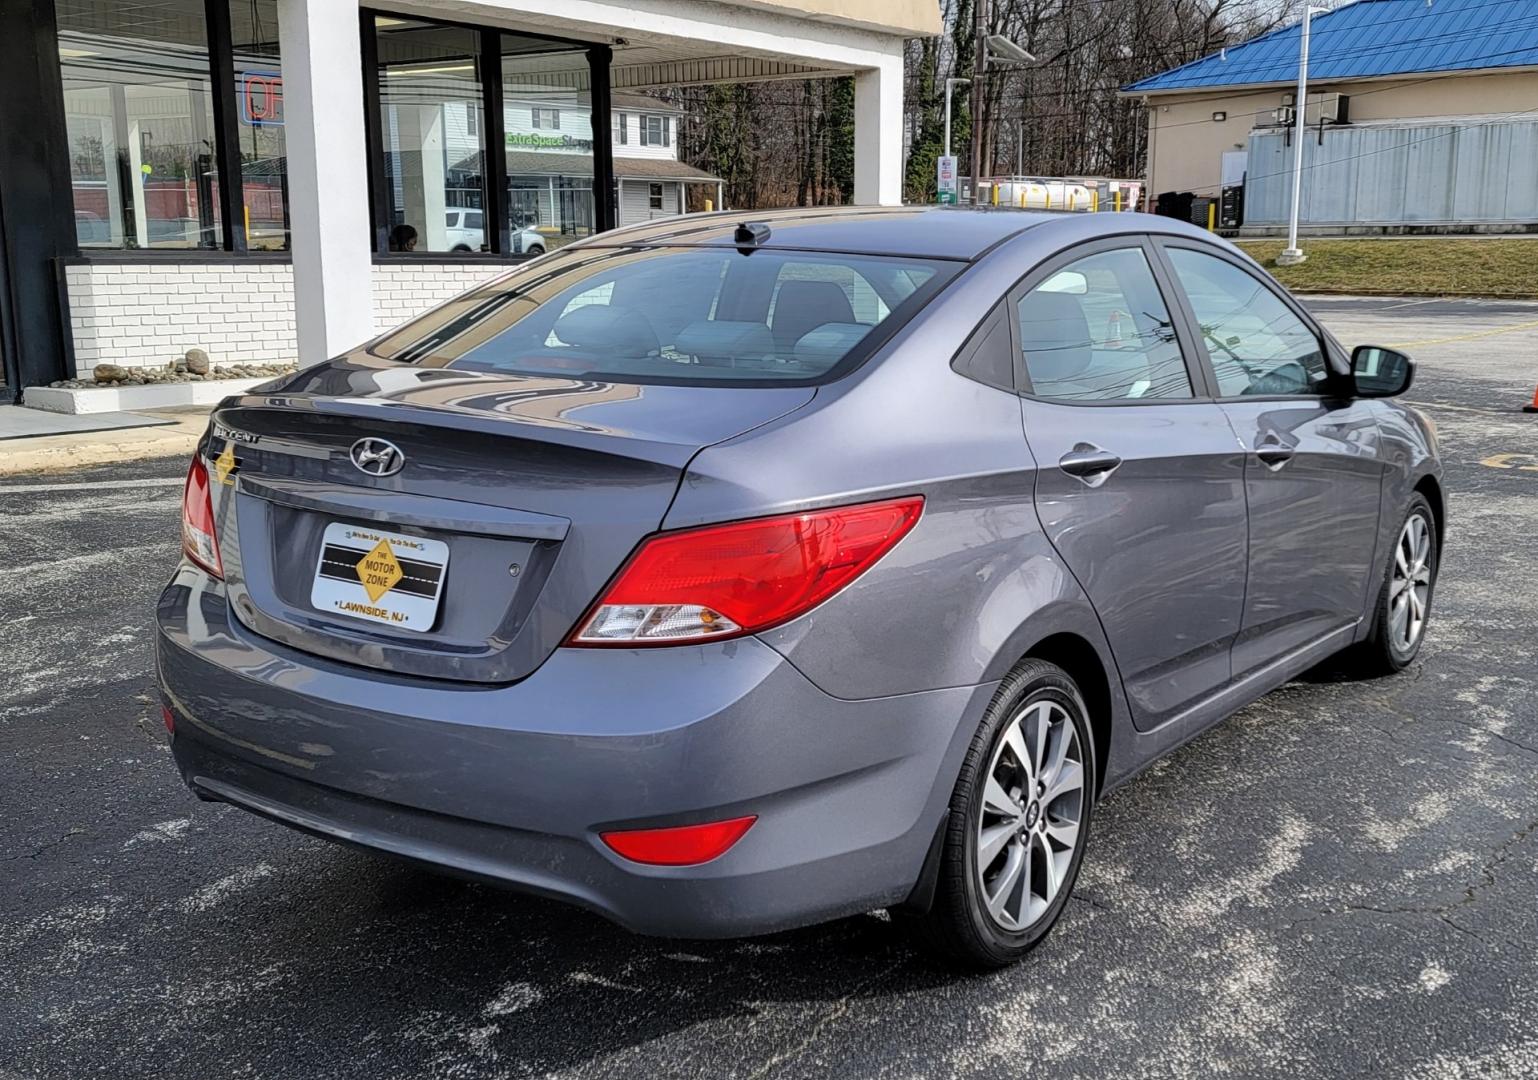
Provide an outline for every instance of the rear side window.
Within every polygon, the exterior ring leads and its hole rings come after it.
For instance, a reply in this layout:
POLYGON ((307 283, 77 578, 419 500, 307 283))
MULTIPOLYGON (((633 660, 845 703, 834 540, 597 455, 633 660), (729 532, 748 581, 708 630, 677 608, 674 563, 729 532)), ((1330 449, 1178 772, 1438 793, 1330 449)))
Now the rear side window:
POLYGON ((1169 315, 1142 248, 1136 247, 1099 252, 1068 265, 1031 290, 1018 304, 1020 342, 1031 391, 1035 396, 1073 401, 1101 401, 1192 398, 1192 385, 1169 315))
POLYGON ((1264 282, 1225 260, 1190 249, 1168 248, 1168 255, 1196 318, 1218 382, 1220 396, 1316 395, 1323 392, 1328 370, 1319 339, 1264 282))
POLYGON ((637 382, 660 381, 699 384, 757 384, 814 383, 837 377, 862 360, 867 345, 905 321, 953 276, 955 264, 914 259, 758 249, 745 255, 734 248, 576 249, 534 264, 403 327, 374 346, 379 355, 424 365, 637 382))

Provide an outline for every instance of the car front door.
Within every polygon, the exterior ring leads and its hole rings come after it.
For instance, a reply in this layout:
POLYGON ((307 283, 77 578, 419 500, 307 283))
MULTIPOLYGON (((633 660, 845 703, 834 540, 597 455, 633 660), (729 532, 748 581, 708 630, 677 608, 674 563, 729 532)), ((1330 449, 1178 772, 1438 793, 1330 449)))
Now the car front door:
POLYGON ((1332 372, 1327 340, 1293 303, 1238 257, 1196 241, 1167 240, 1160 245, 1181 295, 1193 337, 1200 337, 1205 373, 1245 452, 1245 482, 1250 524, 1248 583, 1243 621, 1232 655, 1236 679, 1276 660, 1334 637, 1343 645, 1367 607, 1372 581, 1383 469, 1374 404, 1338 396, 1339 377, 1332 372))
POLYGON ((1230 649, 1243 613, 1246 553, 1244 463, 1227 419, 1217 405, 1200 397, 1199 366, 1183 350, 1166 297, 1169 287, 1150 244, 1130 236, 1087 245, 1044 265, 1014 292, 1025 435, 1037 461, 1036 504, 1047 535, 1094 605, 1106 632, 1139 729, 1160 727, 1224 686, 1230 678, 1230 649))

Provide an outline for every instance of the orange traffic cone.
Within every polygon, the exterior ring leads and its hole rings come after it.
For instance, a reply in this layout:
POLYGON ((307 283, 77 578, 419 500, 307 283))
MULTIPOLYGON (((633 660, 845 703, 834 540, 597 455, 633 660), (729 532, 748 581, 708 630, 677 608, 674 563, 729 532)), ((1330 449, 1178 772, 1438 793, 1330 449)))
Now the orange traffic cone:
POLYGON ((1523 411, 1527 413, 1538 413, 1538 389, 1535 389, 1534 398, 1532 403, 1523 407, 1523 411))

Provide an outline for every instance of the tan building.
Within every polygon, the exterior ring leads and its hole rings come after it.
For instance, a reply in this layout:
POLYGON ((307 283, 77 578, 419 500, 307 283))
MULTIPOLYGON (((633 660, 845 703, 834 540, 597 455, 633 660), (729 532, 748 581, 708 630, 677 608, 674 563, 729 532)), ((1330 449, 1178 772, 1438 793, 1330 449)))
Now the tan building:
MULTIPOLYGON (((1520 227, 1538 223, 1538 0, 1360 0, 1312 20, 1301 221, 1321 228, 1348 225, 1395 225, 1520 227)), ((1143 98, 1148 110, 1147 153, 1150 197, 1173 192, 1211 198, 1243 185, 1245 226, 1262 229, 1286 220, 1293 168, 1292 122, 1301 34, 1296 24, 1126 87, 1122 94, 1143 98)))

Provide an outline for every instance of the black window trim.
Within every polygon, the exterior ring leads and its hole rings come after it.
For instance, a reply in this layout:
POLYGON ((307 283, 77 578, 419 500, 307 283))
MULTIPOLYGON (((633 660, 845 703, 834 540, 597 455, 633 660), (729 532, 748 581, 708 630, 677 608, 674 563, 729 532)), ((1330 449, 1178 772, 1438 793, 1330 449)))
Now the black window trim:
POLYGON ((1192 343, 1213 400, 1221 404, 1284 401, 1326 401, 1341 399, 1340 388, 1349 384, 1343 380, 1349 366, 1338 343, 1287 290, 1259 268, 1219 246, 1188 237, 1156 235, 1152 237, 1154 252, 1176 296, 1185 336, 1192 343), (1296 317, 1316 340, 1327 369, 1327 380, 1323 391, 1316 393, 1253 395, 1221 395, 1210 352, 1200 332, 1200 324, 1168 253, 1169 249, 1187 249, 1216 258, 1233 266, 1250 277, 1274 296, 1296 317))
POLYGON ((365 107, 364 119, 374 262, 495 261, 516 264, 534 256, 512 252, 506 160, 506 129, 502 77, 501 36, 505 33, 584 51, 588 65, 591 118, 593 129, 593 233, 614 229, 617 217, 611 194, 614 182, 610 72, 613 51, 608 45, 418 13, 394 10, 365 3, 359 9, 365 107), (484 121, 481 127, 481 150, 486 163, 482 209, 498 226, 486 232, 488 252, 389 252, 389 202, 383 167, 383 126, 379 96, 376 17, 411 19, 477 33, 484 121))
POLYGON ((1173 281, 1163 271, 1161 260, 1149 233, 1124 233, 1074 244, 1041 261, 1005 294, 1013 353, 1017 393, 1022 397, 1044 404, 1082 408, 1178 406, 1213 402, 1213 384, 1209 383, 1198 353, 1192 350, 1189 330, 1172 299, 1173 281), (1091 400, 1050 397, 1033 393, 1026 367, 1019 328, 1018 305, 1030 291, 1073 263, 1102 252, 1131 248, 1142 251, 1172 322, 1178 348, 1191 384, 1192 396, 1181 398, 1128 398, 1091 400))

